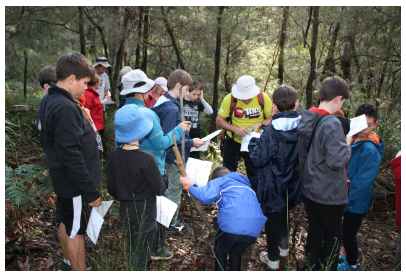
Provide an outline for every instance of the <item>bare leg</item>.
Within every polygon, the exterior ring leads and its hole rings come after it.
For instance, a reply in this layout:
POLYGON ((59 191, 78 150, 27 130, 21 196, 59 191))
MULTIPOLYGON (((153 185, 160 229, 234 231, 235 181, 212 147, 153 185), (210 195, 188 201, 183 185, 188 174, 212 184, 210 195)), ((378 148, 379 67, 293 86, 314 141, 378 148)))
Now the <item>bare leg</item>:
MULTIPOLYGON (((72 270, 77 271, 87 271, 86 267, 85 244, 84 235, 76 235, 74 240, 67 236, 64 224, 60 223, 59 231, 60 235, 61 245, 64 250, 68 258, 71 264, 72 270), (64 230, 64 235, 61 235, 62 230, 64 230)), ((64 256, 66 255, 64 251, 64 256)))
POLYGON ((63 257, 67 260, 69 260, 67 251, 66 242, 65 242, 68 237, 67 236, 65 226, 62 222, 59 225, 58 229, 58 233, 59 241, 61 245, 63 253, 63 257))

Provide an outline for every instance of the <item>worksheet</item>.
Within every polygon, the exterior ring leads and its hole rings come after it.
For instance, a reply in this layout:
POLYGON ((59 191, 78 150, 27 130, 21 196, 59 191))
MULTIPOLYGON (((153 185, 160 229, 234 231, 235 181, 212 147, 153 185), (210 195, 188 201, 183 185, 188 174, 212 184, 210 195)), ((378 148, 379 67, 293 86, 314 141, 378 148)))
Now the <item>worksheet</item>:
POLYGON ((88 236, 92 241, 95 245, 97 242, 97 240, 102 226, 104 222, 104 217, 114 201, 115 200, 112 200, 108 201, 102 201, 102 205, 98 207, 93 207, 92 210, 87 227, 86 232, 88 236))
POLYGON ((88 236, 96 246, 97 243, 97 240, 102 226, 104 222, 104 220, 103 218, 95 208, 93 206, 92 210, 87 227, 86 232, 88 236))
POLYGON ((254 132, 250 132, 250 134, 248 134, 244 135, 242 141, 240 151, 248 152, 248 146, 249 142, 253 137, 258 138, 260 138, 260 133, 254 132))
POLYGON ((347 136, 352 136, 360 132, 368 127, 368 126, 365 114, 360 115, 360 116, 350 119, 351 123, 350 124, 350 130, 347 136))
POLYGON ((104 99, 104 100, 100 102, 103 104, 114 104, 117 103, 113 101, 108 99, 104 99))
POLYGON ((204 161, 197 159, 193 158, 189 158, 186 165, 186 172, 189 176, 191 181, 191 184, 195 184, 200 187, 207 185, 209 177, 211 172, 211 168, 213 163, 209 161, 204 161))
POLYGON ((219 134, 222 130, 220 129, 210 134, 203 138, 201 139, 205 141, 205 144, 204 144, 198 148, 192 147, 190 151, 206 151, 211 140, 213 138, 219 134))
POLYGON ((169 229, 170 223, 177 209, 178 205, 170 200, 163 196, 157 196, 156 198, 157 212, 157 221, 169 229))

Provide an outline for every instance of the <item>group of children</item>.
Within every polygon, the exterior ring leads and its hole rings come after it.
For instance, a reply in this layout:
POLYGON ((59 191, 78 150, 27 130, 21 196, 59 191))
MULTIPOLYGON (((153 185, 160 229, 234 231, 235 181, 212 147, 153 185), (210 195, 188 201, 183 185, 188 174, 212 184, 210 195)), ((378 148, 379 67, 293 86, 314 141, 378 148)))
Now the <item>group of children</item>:
POLYGON ((373 130, 378 124, 377 107, 370 103, 362 104, 356 111, 355 116, 366 115, 368 127, 353 137, 346 138, 349 131, 349 122, 331 114, 337 113, 350 94, 349 88, 345 80, 337 76, 325 78, 320 88, 320 107, 302 111, 300 116, 296 109, 298 105, 297 93, 293 87, 285 85, 278 87, 273 94, 272 122, 270 126, 263 131, 260 139, 252 138, 249 145, 250 158, 258 170, 258 184, 257 195, 263 211, 268 219, 265 226, 267 237, 268 251, 261 252, 260 259, 273 269, 278 269, 280 256, 286 256, 288 252, 289 236, 289 223, 286 212, 296 206, 303 198, 306 208, 309 226, 305 252, 306 260, 303 270, 328 270, 351 271, 359 269, 357 240, 356 235, 361 225, 363 217, 369 210, 372 198, 373 182, 379 170, 379 165, 383 152, 383 142, 373 130), (339 256, 341 241, 343 239, 346 256, 339 256))
MULTIPOLYGON (((377 108, 368 102, 357 109, 356 116, 366 114, 368 128, 351 138, 346 138, 349 129, 335 114, 349 96, 349 87, 343 79, 335 76, 326 78, 320 87, 320 107, 296 112, 299 103, 297 93, 292 86, 282 85, 273 92, 272 121, 259 138, 252 138, 249 144, 249 156, 257 168, 258 186, 253 190, 248 178, 223 167, 214 169, 209 183, 203 187, 191 185, 188 176, 181 177, 173 151, 173 133, 181 151, 181 137, 184 135, 185 164, 190 156, 190 149, 204 144, 200 131, 199 112, 212 113, 211 107, 203 100, 203 88, 184 70, 173 70, 166 83, 160 77, 160 84, 150 79, 139 69, 129 71, 122 76, 121 96, 125 98, 125 103, 116 113, 114 118, 116 147, 110 154, 107 165, 107 188, 110 194, 120 202, 120 219, 124 221, 127 234, 127 253, 133 269, 144 270, 150 260, 170 259, 174 254, 165 248, 165 235, 187 232, 188 226, 177 220, 183 187, 203 204, 217 203, 219 228, 215 240, 216 270, 226 270, 228 253, 232 270, 240 270, 242 253, 260 234, 264 225, 267 238, 267 250, 260 253, 260 259, 272 269, 278 269, 280 257, 287 256, 289 251, 289 211, 303 200, 307 211, 309 225, 306 249, 306 268, 312 270, 357 270, 359 266, 356 235, 369 208, 372 196, 372 183, 378 171, 384 143, 373 130, 378 124, 377 108), (168 229, 156 222, 156 196, 164 195, 179 206, 168 229), (180 107, 180 97, 184 99, 186 121, 182 121, 180 107), (347 256, 338 256, 342 239, 347 256), (163 95, 156 85, 167 88, 163 95), (146 100, 151 108, 146 107, 146 100)), ((78 55, 66 55, 58 60, 57 71, 56 83, 50 84, 53 90, 65 96, 51 96, 41 102, 40 117, 47 125, 40 130, 55 192, 58 196, 57 209, 57 222, 63 224, 58 233, 69 246, 68 240, 80 236, 79 246, 84 246, 83 237, 86 221, 76 225, 67 200, 81 196, 81 203, 82 221, 90 214, 87 206, 100 206, 100 197, 96 189, 101 181, 100 155, 94 153, 100 149, 97 136, 100 125, 90 116, 92 104, 98 101, 93 95, 98 83, 94 73, 89 71, 88 61, 81 61, 82 65, 75 64, 78 55), (69 107, 64 114, 51 102, 62 98, 69 106, 86 91, 83 105, 78 105, 80 109, 69 107), (68 115, 72 116, 78 122, 72 130, 68 115), (96 133, 96 142, 90 140, 92 132, 96 133), (68 62, 76 65, 62 69, 68 62), (56 121, 65 123, 65 126, 56 125, 56 121), (79 163, 73 169, 73 160, 79 163), (64 136, 64 131, 72 134, 64 136)), ((83 257, 73 257, 68 248, 65 258, 71 260, 73 270, 85 269, 83 257)))

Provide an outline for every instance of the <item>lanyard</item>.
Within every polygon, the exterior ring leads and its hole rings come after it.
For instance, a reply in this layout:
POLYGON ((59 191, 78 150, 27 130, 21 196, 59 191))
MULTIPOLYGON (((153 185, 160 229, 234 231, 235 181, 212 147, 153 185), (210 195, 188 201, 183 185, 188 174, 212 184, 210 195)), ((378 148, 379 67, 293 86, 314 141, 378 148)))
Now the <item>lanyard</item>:
POLYGON ((89 115, 80 102, 76 99, 75 99, 78 104, 80 107, 82 111, 85 115, 89 123, 92 127, 95 133, 97 132, 97 130, 93 122, 93 121, 89 115))

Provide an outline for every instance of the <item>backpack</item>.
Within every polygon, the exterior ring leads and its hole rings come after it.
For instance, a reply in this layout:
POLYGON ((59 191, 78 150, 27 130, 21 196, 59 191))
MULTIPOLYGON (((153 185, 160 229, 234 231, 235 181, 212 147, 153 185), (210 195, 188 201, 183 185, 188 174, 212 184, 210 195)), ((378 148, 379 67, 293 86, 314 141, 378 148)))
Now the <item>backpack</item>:
MULTIPOLYGON (((236 107, 238 98, 236 98, 231 94, 230 113, 229 117, 226 118, 226 121, 232 124, 232 115, 236 107)), ((221 155, 223 151, 224 141, 224 140, 228 138, 234 138, 234 134, 232 137, 228 137, 227 131, 224 129, 223 128, 221 135, 221 141, 220 143, 221 155)), ((257 95, 259 104, 264 115, 265 120, 266 118, 264 110, 264 100, 263 93, 260 89, 260 93, 257 95)))

